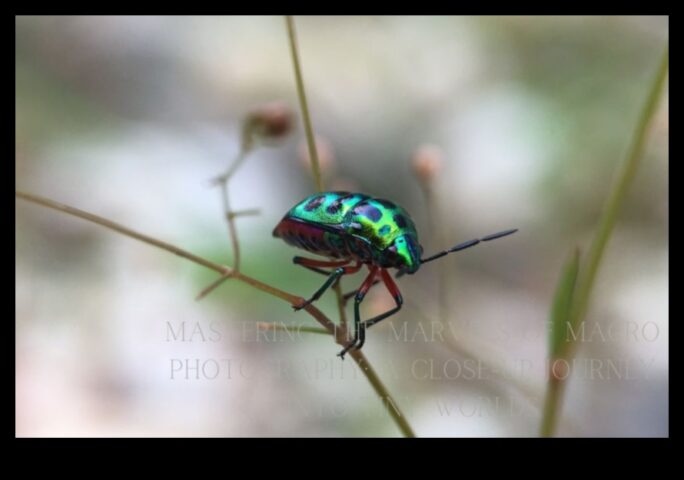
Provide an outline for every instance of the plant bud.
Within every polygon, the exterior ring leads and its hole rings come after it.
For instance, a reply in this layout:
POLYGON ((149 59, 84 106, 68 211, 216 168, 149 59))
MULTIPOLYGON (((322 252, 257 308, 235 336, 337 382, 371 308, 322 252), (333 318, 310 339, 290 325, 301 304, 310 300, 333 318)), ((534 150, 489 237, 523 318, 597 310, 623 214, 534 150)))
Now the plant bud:
POLYGON ((246 118, 243 125, 242 141, 244 150, 248 150, 252 148, 256 140, 267 142, 276 141, 287 136, 293 128, 294 122, 294 114, 288 106, 280 102, 273 102, 257 108, 249 113, 246 118))
POLYGON ((428 183, 434 179, 441 169, 443 162, 443 152, 438 146, 426 144, 419 147, 414 154, 412 160, 412 168, 415 175, 421 182, 428 183))

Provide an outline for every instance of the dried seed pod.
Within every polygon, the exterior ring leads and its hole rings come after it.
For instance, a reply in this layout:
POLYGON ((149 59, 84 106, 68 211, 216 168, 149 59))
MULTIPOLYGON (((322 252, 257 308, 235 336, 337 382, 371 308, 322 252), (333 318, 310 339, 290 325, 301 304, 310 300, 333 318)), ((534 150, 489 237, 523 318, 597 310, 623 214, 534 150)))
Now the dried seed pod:
POLYGON ((285 137, 292 131, 294 124, 294 113, 286 104, 279 102, 273 102, 259 107, 248 113, 243 124, 242 140, 243 144, 243 149, 246 151, 251 149, 256 141, 270 142, 279 140, 285 137))

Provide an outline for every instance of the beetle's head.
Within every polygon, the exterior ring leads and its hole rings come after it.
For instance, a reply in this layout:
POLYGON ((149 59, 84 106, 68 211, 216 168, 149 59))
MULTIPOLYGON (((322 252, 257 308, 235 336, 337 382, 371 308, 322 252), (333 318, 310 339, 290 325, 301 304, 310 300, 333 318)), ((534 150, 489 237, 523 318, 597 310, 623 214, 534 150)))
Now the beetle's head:
POLYGON ((396 238, 387 249, 391 261, 393 266, 406 273, 411 274, 415 273, 419 268, 421 263, 420 258, 423 252, 423 249, 415 235, 409 234, 405 234, 396 238))

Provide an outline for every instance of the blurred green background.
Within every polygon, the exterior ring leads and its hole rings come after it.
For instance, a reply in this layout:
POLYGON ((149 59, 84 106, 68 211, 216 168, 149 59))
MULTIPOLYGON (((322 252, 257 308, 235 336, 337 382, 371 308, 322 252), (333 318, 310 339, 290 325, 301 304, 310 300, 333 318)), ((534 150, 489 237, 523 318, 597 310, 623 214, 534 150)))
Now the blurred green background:
MULTIPOLYGON (((315 129, 328 147, 324 171, 328 188, 360 191, 401 203, 414 216, 426 253, 506 228, 520 227, 518 234, 446 258, 399 282, 407 305, 399 314, 371 329, 364 350, 420 436, 536 436, 545 386, 548 309, 561 266, 571 246, 588 244, 616 169, 623 158, 668 35, 668 17, 305 17, 296 19, 305 80, 315 129), (441 148, 443 161, 433 184, 434 205, 427 204, 410 163, 417 149, 426 143, 441 148), (439 222, 439 234, 430 226, 430 214, 439 222)), ((338 346, 323 335, 303 334, 298 338, 256 332, 256 322, 315 325, 311 317, 242 284, 229 281, 199 303, 193 297, 217 275, 182 259, 80 220, 18 200, 16 206, 16 435, 82 435, 393 436, 399 433, 355 364, 337 359, 338 346)), ((218 192, 209 179, 225 170, 238 151, 242 118, 265 102, 282 101, 299 114, 284 20, 276 17, 16 17, 16 187, 85 209, 222 263, 233 261, 218 192)), ((666 97, 654 120, 646 155, 606 254, 567 392, 558 434, 576 436, 668 436, 668 110, 666 97)), ((279 144, 255 150, 230 183, 233 208, 260 208, 260 215, 238 219, 245 273, 295 294, 308 297, 323 278, 290 263, 295 250, 270 236, 274 225, 291 206, 314 190, 302 155, 303 129, 298 119, 295 131, 279 144)), ((364 316, 391 307, 391 298, 379 288, 365 301, 364 316)), ((320 308, 335 319, 337 309, 330 293, 320 301, 320 308)), ((347 290, 361 283, 361 274, 343 282, 347 290)))

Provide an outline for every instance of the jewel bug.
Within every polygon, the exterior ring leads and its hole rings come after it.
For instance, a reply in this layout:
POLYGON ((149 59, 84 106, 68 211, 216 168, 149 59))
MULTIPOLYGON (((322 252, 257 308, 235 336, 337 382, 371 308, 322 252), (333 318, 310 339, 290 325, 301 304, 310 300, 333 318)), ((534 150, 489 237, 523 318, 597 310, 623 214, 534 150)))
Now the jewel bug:
POLYGON ((464 242, 425 258, 414 222, 405 209, 388 200, 373 197, 360 193, 336 191, 313 194, 301 201, 289 210, 273 231, 273 235, 291 245, 329 259, 323 260, 294 256, 293 262, 311 270, 328 276, 327 280, 309 299, 293 308, 297 311, 319 299, 323 293, 344 275, 358 272, 365 264, 370 271, 359 288, 344 297, 354 296, 354 338, 338 355, 342 358, 352 348, 360 349, 364 345, 366 329, 398 312, 403 304, 402 296, 388 269, 393 268, 398 270, 396 277, 417 272, 421 265, 447 255, 476 245, 481 242, 496 239, 515 233, 518 229, 512 229, 464 242), (362 321, 360 317, 360 305, 370 288, 381 280, 395 301, 395 307, 375 317, 362 321))

